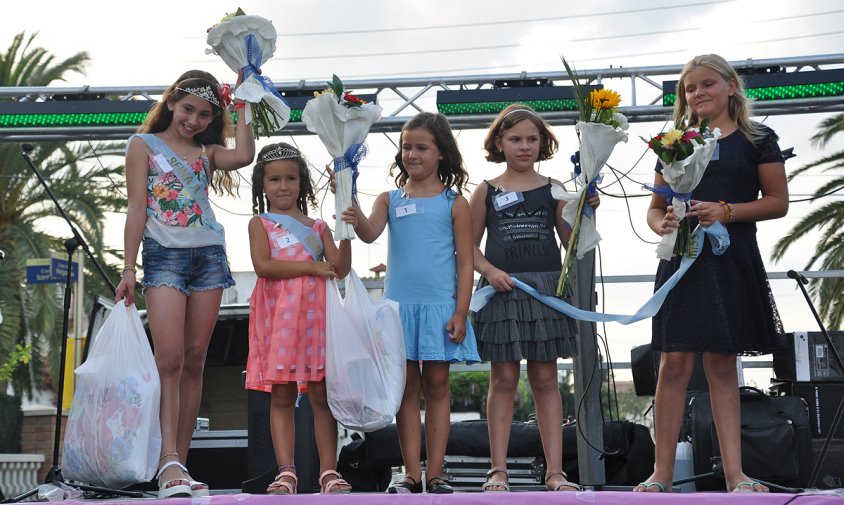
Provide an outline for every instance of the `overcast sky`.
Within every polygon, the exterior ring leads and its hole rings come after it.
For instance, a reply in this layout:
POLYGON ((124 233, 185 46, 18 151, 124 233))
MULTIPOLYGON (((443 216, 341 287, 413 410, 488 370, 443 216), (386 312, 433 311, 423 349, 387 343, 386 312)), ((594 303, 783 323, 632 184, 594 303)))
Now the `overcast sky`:
MULTIPOLYGON (((696 54, 715 52, 730 60, 802 57, 844 52, 844 1, 718 0, 703 2, 656 0, 571 2, 559 1, 444 0, 276 1, 247 0, 188 2, 152 0, 136 3, 97 0, 84 2, 44 1, 7 8, 0 23, 0 46, 6 48, 16 32, 40 32, 35 42, 62 58, 84 50, 93 58, 86 76, 70 75, 67 84, 99 86, 167 85, 188 68, 202 68, 231 83, 235 77, 216 56, 204 54, 206 29, 237 7, 272 20, 279 34, 275 57, 264 66, 264 74, 276 81, 323 80, 335 73, 346 79, 562 71, 561 53, 581 69, 670 65, 680 65, 696 54)), ((601 264, 605 275, 652 274, 656 269, 655 245, 642 242, 630 227, 625 199, 603 198, 598 227, 602 235, 601 264)), ((794 147, 798 157, 786 164, 789 170, 844 147, 841 137, 821 152, 807 141, 825 114, 759 117, 780 134, 782 147, 794 147)), ((218 215, 226 228, 233 270, 251 270, 245 225, 251 213, 248 186, 243 186, 240 200, 218 199, 218 215)), ((368 211, 376 194, 394 187, 387 171, 398 135, 370 135, 371 153, 363 163, 360 183, 362 206, 368 211)), ((759 240, 770 271, 802 269, 813 249, 811 241, 776 265, 768 261, 772 245, 817 203, 794 203, 787 218, 759 224, 759 240)), ((628 143, 618 145, 609 163, 639 182, 652 182, 655 158, 650 154, 634 167, 645 148, 639 137, 659 133, 663 123, 633 124, 628 143)), ((771 282, 787 330, 816 330, 815 322, 791 280, 771 282)), ((485 163, 481 146, 484 130, 464 130, 458 137, 474 185, 501 172, 502 166, 485 163)), ((610 286, 599 297, 608 312, 633 312, 653 289, 647 283, 610 286)), ((649 320, 626 327, 611 324, 607 329, 616 361, 629 361, 629 347, 650 341, 649 320)), ((562 146, 557 157, 541 166, 541 173, 565 180, 572 169, 568 159, 577 146, 573 127, 556 128, 562 146)), ((386 234, 372 247, 355 241, 353 266, 364 277, 371 267, 386 260, 386 234)), ((644 239, 657 241, 644 222, 648 197, 628 199, 633 226, 644 239)), ((316 166, 326 164, 328 156, 315 136, 292 138, 316 166)), ((807 175, 791 185, 792 199, 804 197, 833 175, 807 175)), ((122 216, 109 220, 108 231, 112 245, 122 248, 122 216)), ((607 81, 603 84, 619 91, 628 106, 629 84, 607 81)), ((638 183, 626 182, 628 194, 644 195, 638 183)), ((331 223, 331 201, 323 215, 331 223)), ((248 180, 252 169, 240 170, 248 180)), ((606 190, 620 194, 617 184, 606 190)), ((605 181, 614 179, 607 171, 605 181)))

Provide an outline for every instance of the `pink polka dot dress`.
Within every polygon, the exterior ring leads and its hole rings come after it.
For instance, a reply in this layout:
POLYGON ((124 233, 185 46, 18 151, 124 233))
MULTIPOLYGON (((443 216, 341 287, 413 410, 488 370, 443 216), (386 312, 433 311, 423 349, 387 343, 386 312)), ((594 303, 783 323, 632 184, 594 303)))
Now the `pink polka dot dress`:
MULTIPOLYGON (((326 344, 325 327, 326 289, 325 278, 309 275, 285 279, 272 279, 258 278, 250 302, 249 345, 246 380, 247 389, 271 392, 272 385, 297 381, 301 382, 318 381, 324 379, 326 344)), ((286 261, 314 261, 312 256, 300 242, 282 248, 278 243, 288 232, 269 219, 260 217, 269 240, 272 259, 286 261)), ((324 221, 316 220, 312 228, 320 237, 327 225, 324 221)))

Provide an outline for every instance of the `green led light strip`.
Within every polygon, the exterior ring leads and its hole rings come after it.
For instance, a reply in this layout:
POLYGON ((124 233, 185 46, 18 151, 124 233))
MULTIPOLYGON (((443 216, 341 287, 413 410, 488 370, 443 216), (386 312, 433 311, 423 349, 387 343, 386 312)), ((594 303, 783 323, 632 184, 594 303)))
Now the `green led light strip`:
MULTIPOLYGON (((782 100, 834 96, 839 96, 844 95, 844 82, 836 82, 781 86, 775 86, 755 88, 749 88, 746 90, 747 96, 758 101, 782 100)), ((674 106, 676 99, 676 93, 668 93, 663 96, 663 106, 674 106)))
POLYGON ((555 100, 534 100, 491 102, 463 103, 437 103, 438 112, 448 116, 479 114, 496 114, 508 106, 514 103, 522 103, 539 112, 566 111, 574 111, 578 110, 577 103, 574 99, 559 99, 555 100))
POLYGON ((101 126, 115 126, 140 125, 146 116, 146 112, 134 112, 130 113, 79 113, 67 114, 63 113, 45 114, 6 114, 0 115, 0 127, 36 127, 101 126))
MULTIPOLYGON (((120 126, 140 126, 146 118, 147 112, 130 112, 128 113, 63 113, 41 114, 0 114, 0 128, 28 128, 77 127, 120 126)), ((302 109, 292 109, 290 115, 290 122, 301 122, 302 109)), ((232 114, 233 123, 237 121, 237 114, 232 114)))

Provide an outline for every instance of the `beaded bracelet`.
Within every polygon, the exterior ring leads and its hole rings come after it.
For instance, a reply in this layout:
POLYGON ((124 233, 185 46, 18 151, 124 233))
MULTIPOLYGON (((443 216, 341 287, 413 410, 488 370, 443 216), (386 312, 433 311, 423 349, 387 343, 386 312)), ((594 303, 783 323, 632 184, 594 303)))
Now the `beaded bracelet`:
POLYGON ((125 265, 121 273, 121 275, 125 274, 128 271, 132 271, 134 275, 135 274, 137 273, 135 266, 131 265, 125 265))
POLYGON ((725 224, 731 224, 735 219, 735 211, 732 204, 722 200, 718 202, 723 206, 724 212, 724 220, 725 224))

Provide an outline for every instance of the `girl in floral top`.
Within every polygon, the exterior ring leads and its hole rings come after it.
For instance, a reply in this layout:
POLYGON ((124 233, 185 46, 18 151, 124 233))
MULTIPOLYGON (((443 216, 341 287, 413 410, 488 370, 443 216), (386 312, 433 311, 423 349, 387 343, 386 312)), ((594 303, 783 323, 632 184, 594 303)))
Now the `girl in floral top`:
MULTIPOLYGON (((162 435, 161 458, 159 464, 159 497, 209 495, 208 485, 192 480, 184 466, 200 402, 205 355, 225 288, 234 284, 227 264, 223 229, 216 221, 208 200, 209 187, 219 194, 233 194, 237 188, 229 172, 250 164, 256 154, 251 128, 243 120, 237 123, 234 148, 224 147, 224 138, 231 132, 230 117, 226 109, 229 102, 229 87, 222 88, 216 79, 206 72, 193 70, 185 73, 165 91, 160 102, 154 105, 137 134, 129 139, 126 156, 128 210, 124 233, 125 266, 116 293, 116 300, 125 299, 126 305, 134 303, 136 264, 139 248, 143 239, 144 293, 161 386, 160 418, 162 435)), ((236 103, 235 110, 245 105, 236 103)))

